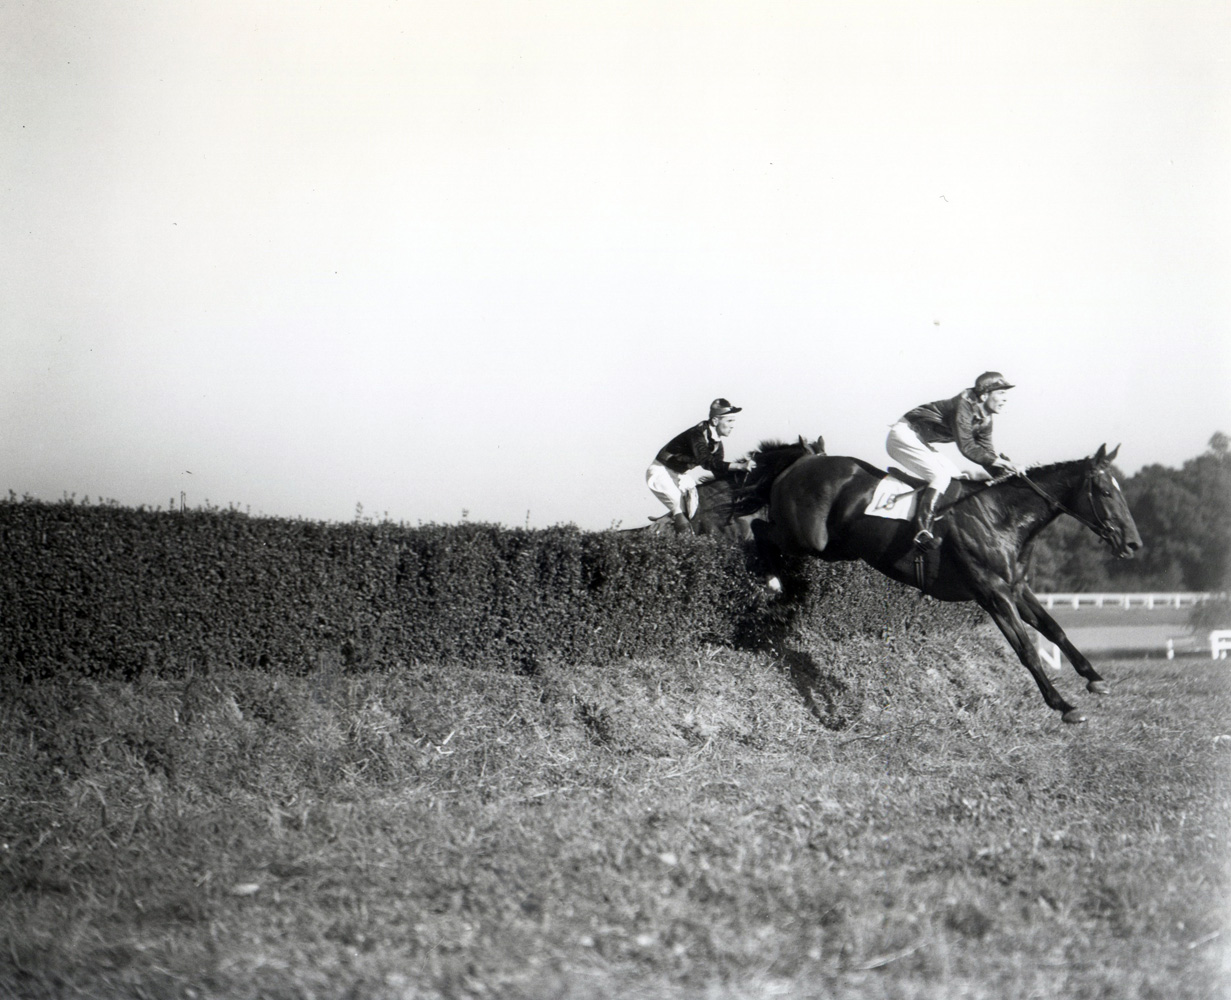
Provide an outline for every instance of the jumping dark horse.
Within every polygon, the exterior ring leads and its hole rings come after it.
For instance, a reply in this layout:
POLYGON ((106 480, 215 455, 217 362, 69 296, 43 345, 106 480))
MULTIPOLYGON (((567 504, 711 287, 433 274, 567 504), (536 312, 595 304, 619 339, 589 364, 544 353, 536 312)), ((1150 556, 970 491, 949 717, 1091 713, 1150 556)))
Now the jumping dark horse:
MULTIPOLYGON (((753 540, 752 522, 764 516, 764 502, 737 515, 734 510, 737 495, 746 497, 763 490, 767 498, 772 481, 798 459, 811 455, 824 455, 825 449, 823 436, 810 443, 801 436, 797 442, 789 444, 771 440, 761 442, 754 454, 756 458, 754 467, 746 473, 736 472, 726 477, 711 479, 698 485, 698 510, 690 521, 695 534, 745 542, 753 540)), ((650 524, 638 530, 667 534, 675 531, 670 512, 651 518, 650 524)))
POLYGON ((737 497, 733 514, 768 505, 768 518, 755 526, 758 546, 767 565, 783 569, 782 556, 812 555, 827 560, 862 560, 888 576, 943 601, 975 601, 991 616, 1036 682, 1047 705, 1069 723, 1084 722, 1087 717, 1059 694, 1048 678, 1027 625, 1058 645, 1092 693, 1107 694, 1107 684, 1039 602, 1026 584, 1026 561, 1034 538, 1062 512, 1089 527, 1123 559, 1141 547, 1141 538, 1110 466, 1119 448, 1108 454, 1104 445, 1093 457, 1040 467, 990 484, 961 482, 961 494, 939 511, 934 530, 939 545, 932 551, 922 554, 913 545, 914 524, 864 513, 884 472, 856 458, 833 456, 805 457, 794 463, 770 485, 737 497))

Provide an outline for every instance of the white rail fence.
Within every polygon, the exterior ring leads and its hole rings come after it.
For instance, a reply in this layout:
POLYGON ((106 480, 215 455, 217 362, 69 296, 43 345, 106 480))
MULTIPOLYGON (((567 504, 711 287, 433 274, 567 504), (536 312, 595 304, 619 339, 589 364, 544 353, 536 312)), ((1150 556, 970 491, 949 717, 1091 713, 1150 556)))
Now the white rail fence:
POLYGON ((1225 598, 1226 594, 1193 592, 1143 593, 1056 593, 1035 595, 1046 608, 1061 606, 1076 608, 1084 607, 1161 608, 1175 608, 1192 607, 1211 600, 1225 598))

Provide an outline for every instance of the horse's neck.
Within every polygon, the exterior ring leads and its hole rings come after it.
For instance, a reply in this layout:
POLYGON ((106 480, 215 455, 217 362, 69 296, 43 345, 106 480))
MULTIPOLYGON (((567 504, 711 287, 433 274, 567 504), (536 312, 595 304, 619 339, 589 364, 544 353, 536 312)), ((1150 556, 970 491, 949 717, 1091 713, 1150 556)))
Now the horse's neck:
POLYGON ((802 445, 789 445, 776 448, 757 454, 751 482, 758 483, 770 483, 783 473, 797 461, 811 454, 802 445))
MULTIPOLYGON (((1084 481, 1082 461, 1073 461, 1046 467, 1029 473, 1031 480, 1052 500, 1070 507, 1074 506, 1074 495, 1084 481)), ((1030 489, 1029 484, 1022 483, 1026 489, 1030 489)))
POLYGON ((781 472, 798 460, 813 453, 801 445, 788 445, 773 451, 764 456, 765 465, 776 471, 781 472))
POLYGON ((1011 512, 1019 530, 1021 545, 1027 543, 1059 516, 1061 509, 1057 504, 1071 505, 1072 494, 1078 484, 1079 471, 1073 462, 1029 472, 1030 479, 1043 495, 1021 477, 1015 477, 985 491, 982 495, 992 497, 1007 510, 1011 512))

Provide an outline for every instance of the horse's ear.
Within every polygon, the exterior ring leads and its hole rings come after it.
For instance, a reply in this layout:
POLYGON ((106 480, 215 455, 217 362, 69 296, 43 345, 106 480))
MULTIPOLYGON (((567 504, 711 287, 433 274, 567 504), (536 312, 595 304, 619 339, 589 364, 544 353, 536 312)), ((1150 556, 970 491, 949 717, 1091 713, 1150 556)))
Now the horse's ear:
POLYGON ((1105 444, 1102 444, 1094 457, 1094 462, 1097 464, 1103 464, 1107 457, 1105 444))
POLYGON ((1115 460, 1115 459, 1121 446, 1119 443, 1106 457, 1107 462, 1109 463, 1115 460))

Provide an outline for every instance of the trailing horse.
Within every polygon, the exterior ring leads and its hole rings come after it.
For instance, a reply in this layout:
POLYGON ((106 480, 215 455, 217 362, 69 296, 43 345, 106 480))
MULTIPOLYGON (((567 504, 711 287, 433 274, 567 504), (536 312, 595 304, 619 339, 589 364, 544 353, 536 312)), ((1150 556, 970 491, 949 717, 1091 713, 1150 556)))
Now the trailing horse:
MULTIPOLYGON (((774 479, 793 463, 806 456, 823 455, 825 451, 823 436, 810 443, 800 436, 798 442, 789 444, 774 440, 761 442, 755 452, 755 463, 747 473, 736 472, 728 476, 704 481, 698 485, 698 509, 691 521, 694 534, 747 542, 753 539, 752 523, 759 517, 764 517, 764 503, 760 503, 738 514, 734 510, 737 496, 746 498, 763 490, 766 497, 774 479)), ((675 530, 670 511, 650 519, 650 524, 636 530, 645 530, 655 534, 673 534, 675 530)))
MULTIPOLYGON (((736 518, 731 515, 733 497, 738 488, 733 475, 704 481, 697 486, 698 503, 697 510, 690 522, 694 534, 698 535, 725 538, 735 541, 748 542, 753 538, 751 523, 756 513, 736 518)), ((676 531, 671 512, 651 517, 649 524, 632 530, 646 531, 652 534, 674 535, 676 531)))
POLYGON ((1027 625, 1058 645, 1092 693, 1107 693, 1107 684, 1030 591, 1026 581, 1026 563, 1034 538, 1062 512, 1089 527, 1122 558, 1130 558, 1142 542, 1111 466, 1118 448, 1108 454, 1104 445, 1094 457, 1054 464, 988 484, 961 482, 958 497, 940 506, 934 528, 938 545, 926 554, 914 547, 914 523, 867 513, 884 472, 859 459, 835 456, 804 457, 768 484, 744 489, 734 498, 733 515, 768 507, 767 518, 752 524, 762 559, 776 573, 785 573, 784 556, 813 556, 828 560, 862 560, 888 576, 943 601, 975 601, 991 616, 1036 682, 1047 705, 1070 723, 1084 722, 1087 717, 1059 694, 1047 676, 1027 625))

